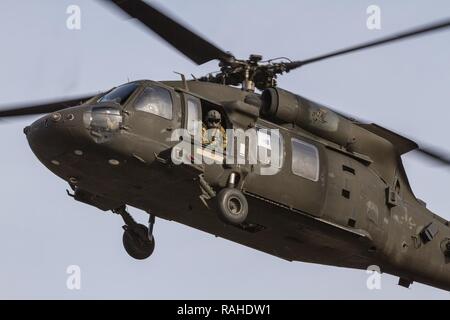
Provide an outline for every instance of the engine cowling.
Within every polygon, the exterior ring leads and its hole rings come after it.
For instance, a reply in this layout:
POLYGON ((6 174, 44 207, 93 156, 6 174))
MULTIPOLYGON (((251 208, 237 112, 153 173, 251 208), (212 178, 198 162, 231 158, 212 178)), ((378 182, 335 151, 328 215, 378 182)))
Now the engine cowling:
POLYGON ((268 88, 262 92, 262 102, 261 113, 263 117, 283 123, 289 123, 294 124, 316 135, 345 147, 349 147, 355 140, 353 133, 353 125, 351 121, 338 114, 326 107, 285 90, 278 88, 268 88))

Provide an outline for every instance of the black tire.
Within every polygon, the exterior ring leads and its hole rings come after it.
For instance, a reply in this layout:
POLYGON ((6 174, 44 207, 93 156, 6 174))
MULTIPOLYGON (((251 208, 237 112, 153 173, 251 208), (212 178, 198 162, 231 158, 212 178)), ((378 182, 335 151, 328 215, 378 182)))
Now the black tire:
POLYGON ((240 190, 233 188, 225 188, 220 191, 217 197, 219 210, 218 214, 220 219, 225 222, 234 225, 239 225, 243 223, 246 219, 248 215, 248 203, 246 198, 240 190))
POLYGON ((126 251, 129 255, 135 259, 139 260, 143 260, 149 257, 153 253, 155 245, 155 240, 149 240, 147 235, 148 231, 147 227, 141 224, 138 224, 135 231, 129 227, 126 227, 123 236, 123 245, 126 251))

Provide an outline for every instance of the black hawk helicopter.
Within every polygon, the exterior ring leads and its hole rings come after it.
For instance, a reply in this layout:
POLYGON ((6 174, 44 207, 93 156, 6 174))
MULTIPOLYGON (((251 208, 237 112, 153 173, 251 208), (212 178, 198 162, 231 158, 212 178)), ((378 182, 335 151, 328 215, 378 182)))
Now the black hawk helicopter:
MULTIPOLYGON (((450 231, 449 222, 428 210, 423 202, 413 195, 400 155, 416 150, 448 165, 450 161, 443 153, 419 146, 414 141, 375 124, 366 123, 277 87, 276 77, 308 64, 450 27, 450 19, 305 60, 263 60, 260 55, 252 55, 246 60, 239 59, 217 47, 146 2, 135 0, 105 1, 143 24, 197 64, 219 60, 220 72, 189 81, 183 76, 180 81, 133 81, 99 94, 0 110, 0 117, 47 114, 24 129, 32 151, 48 169, 67 182, 72 190, 67 193, 76 200, 120 215, 124 221, 123 245, 132 258, 145 259, 154 251, 153 225, 156 217, 174 221, 256 249, 287 260, 361 269, 375 264, 384 272, 398 276, 400 285, 409 287, 413 280, 450 291, 450 231), (204 120, 211 112, 217 115, 215 124, 227 133, 227 142, 220 152, 192 136, 203 134, 204 120), (138 224, 126 210, 127 204, 149 213, 149 227, 138 224), (225 161, 235 153, 241 161, 225 161), (243 136, 228 136, 228 132, 241 132, 243 136), (265 157, 277 160, 274 167, 265 157)), ((226 138, 222 136, 216 145, 220 147, 226 138)))

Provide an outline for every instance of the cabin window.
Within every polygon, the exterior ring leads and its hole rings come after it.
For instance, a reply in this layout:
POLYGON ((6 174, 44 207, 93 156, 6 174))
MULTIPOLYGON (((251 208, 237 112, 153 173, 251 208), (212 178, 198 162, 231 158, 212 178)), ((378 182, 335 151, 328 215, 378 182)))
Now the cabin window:
POLYGON ((283 138, 278 129, 270 129, 259 127, 257 129, 257 153, 255 159, 258 158, 257 163, 263 166, 273 166, 281 170, 283 163, 283 157, 284 153, 283 144, 283 138))
POLYGON ((292 139, 292 171, 294 174, 313 181, 318 181, 319 175, 319 162, 318 149, 314 146, 305 142, 296 139, 292 139))
POLYGON ((187 115, 186 126, 189 133, 189 134, 193 135, 197 134, 201 132, 202 120, 202 115, 200 102, 198 99, 191 97, 187 97, 187 115))
POLYGON ((170 120, 172 119, 173 108, 171 95, 169 91, 161 87, 154 86, 156 87, 146 87, 138 99, 135 104, 135 110, 150 113, 161 117, 170 120))
POLYGON ((127 83, 129 84, 122 85, 113 89, 101 97, 98 101, 99 102, 114 102, 123 105, 137 88, 140 85, 137 83, 127 83))

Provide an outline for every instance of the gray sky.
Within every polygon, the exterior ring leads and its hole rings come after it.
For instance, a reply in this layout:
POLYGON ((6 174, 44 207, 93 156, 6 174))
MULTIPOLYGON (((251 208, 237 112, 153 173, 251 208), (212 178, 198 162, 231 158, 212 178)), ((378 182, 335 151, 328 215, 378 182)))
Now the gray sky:
MULTIPOLYGON (((0 238, 0 298, 150 298, 206 299, 210 298, 255 299, 353 298, 360 299, 403 298, 407 299, 426 298, 449 299, 449 293, 416 283, 408 290, 396 285, 397 279, 386 274, 382 278, 382 290, 369 291, 366 287, 367 274, 362 271, 285 261, 173 222, 158 220, 155 231, 156 249, 151 259, 141 262, 129 258, 122 247, 121 218, 74 201, 65 195, 66 184, 43 167, 29 149, 22 130, 33 118, 0 123, 2 216, 0 238), (67 290, 66 267, 78 264, 81 268, 81 290, 67 290)), ((0 38, 2 42, 0 57, 0 107, 17 103, 99 91, 131 80, 144 79, 163 80, 177 78, 173 71, 199 75, 216 70, 215 62, 198 67, 159 40, 96 1, 70 0, 1 0, 0 5, 0 38), (71 31, 66 28, 66 7, 72 4, 80 5, 82 12, 81 31, 71 31)), ((281 56, 302 59, 414 26, 450 16, 450 2, 445 0, 422 1, 402 0, 281 1, 255 0, 238 1, 200 0, 192 1, 164 0, 164 6, 215 43, 239 57, 246 57, 251 53, 262 53, 267 58, 281 56), (371 3, 381 6, 382 30, 372 32, 366 28, 366 9, 371 3)), ((450 151, 448 118, 450 95, 450 31, 435 34, 314 64, 284 76, 278 83, 281 87, 427 142, 450 151)), ((449 169, 431 166, 412 155, 406 155, 405 165, 416 195, 427 202, 429 209, 450 220, 449 169)), ((145 216, 134 209, 135 216, 145 222, 145 216)))

